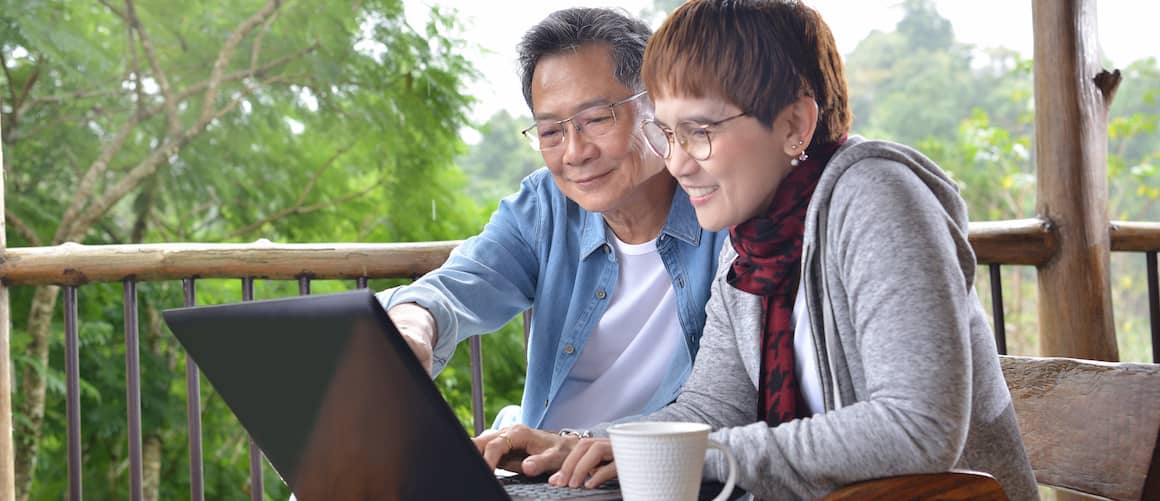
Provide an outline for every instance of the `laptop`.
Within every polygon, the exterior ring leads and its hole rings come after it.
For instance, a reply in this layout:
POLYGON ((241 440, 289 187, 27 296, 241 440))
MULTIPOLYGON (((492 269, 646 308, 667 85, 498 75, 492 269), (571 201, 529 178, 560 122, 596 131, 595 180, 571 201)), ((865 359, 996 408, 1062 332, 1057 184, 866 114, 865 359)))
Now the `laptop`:
POLYGON ((300 501, 352 499, 451 500, 516 500, 553 498, 620 499, 616 488, 594 490, 557 488, 544 483, 504 485, 486 465, 464 429, 369 289, 349 292, 166 310, 162 313, 171 330, 300 501))

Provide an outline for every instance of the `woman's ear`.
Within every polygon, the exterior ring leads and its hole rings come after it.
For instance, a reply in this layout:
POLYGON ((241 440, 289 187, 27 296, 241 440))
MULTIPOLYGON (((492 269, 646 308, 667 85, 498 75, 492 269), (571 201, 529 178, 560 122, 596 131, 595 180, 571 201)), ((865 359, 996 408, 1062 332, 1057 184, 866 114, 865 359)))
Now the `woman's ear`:
POLYGON ((819 112, 819 108, 816 102, 811 96, 801 95, 784 109, 777 119, 782 121, 786 126, 786 134, 784 138, 784 149, 787 156, 792 157, 800 155, 811 143, 816 129, 819 112))

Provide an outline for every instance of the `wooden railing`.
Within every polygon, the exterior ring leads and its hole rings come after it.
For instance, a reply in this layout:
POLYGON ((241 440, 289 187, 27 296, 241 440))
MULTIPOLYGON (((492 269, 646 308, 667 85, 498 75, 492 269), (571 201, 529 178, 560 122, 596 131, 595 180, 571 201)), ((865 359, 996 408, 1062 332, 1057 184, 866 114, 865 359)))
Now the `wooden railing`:
MULTIPOLYGON (((300 294, 309 294, 311 280, 354 280, 357 287, 366 287, 368 278, 415 278, 441 265, 459 241, 391 244, 277 244, 261 241, 250 244, 161 244, 92 246, 69 244, 52 247, 9 248, 0 257, 0 278, 5 286, 54 285, 64 286, 65 347, 70 499, 79 499, 81 459, 76 288, 95 283, 123 283, 125 292, 127 387, 129 401, 131 498, 141 499, 140 375, 137 369, 136 285, 141 282, 183 281, 186 305, 196 304, 196 280, 204 278, 231 278, 243 280, 241 300, 252 300, 254 279, 298 281, 300 294)), ((1001 351, 1005 352, 1000 269, 1001 265, 1042 265, 1051 259, 1057 246, 1056 229, 1042 219, 971 223, 969 238, 979 263, 990 266, 996 333, 1001 351)), ((1160 223, 1114 222, 1109 229, 1112 251, 1143 252, 1148 262, 1149 298, 1154 359, 1160 345, 1160 299, 1157 284, 1157 253, 1160 249, 1160 223)), ((190 431, 190 462, 191 498, 202 499, 202 471, 200 427, 199 376, 193 363, 187 365, 187 407, 190 431)), ((472 403, 475 432, 482 431, 484 421, 479 338, 471 339, 472 403)), ((251 453, 252 496, 262 499, 260 460, 256 448, 251 453)), ((11 322, 6 310, 1 322, 11 322)))

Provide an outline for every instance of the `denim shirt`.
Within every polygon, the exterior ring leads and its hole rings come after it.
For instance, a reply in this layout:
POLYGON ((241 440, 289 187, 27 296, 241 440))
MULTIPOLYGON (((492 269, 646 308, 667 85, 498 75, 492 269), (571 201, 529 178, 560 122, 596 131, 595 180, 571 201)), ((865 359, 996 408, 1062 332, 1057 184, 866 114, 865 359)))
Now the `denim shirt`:
MULTIPOLYGON (((528 367, 522 406, 522 423, 538 428, 610 300, 617 280, 618 264, 606 236, 603 215, 584 210, 559 190, 548 170, 543 168, 523 179, 520 191, 504 199, 481 234, 469 239, 452 252, 445 264, 409 285, 382 292, 379 297, 386 307, 413 301, 431 312, 439 329, 434 350, 434 371, 442 370, 453 353, 457 343, 475 335, 493 332, 530 307, 534 309, 528 348, 528 367)), ((705 307, 715 272, 718 254, 727 232, 708 232, 699 227, 687 194, 677 187, 667 220, 657 240, 657 250, 673 282, 685 350, 677 350, 663 383, 641 412, 650 413, 673 401, 690 372, 705 321, 705 307)))

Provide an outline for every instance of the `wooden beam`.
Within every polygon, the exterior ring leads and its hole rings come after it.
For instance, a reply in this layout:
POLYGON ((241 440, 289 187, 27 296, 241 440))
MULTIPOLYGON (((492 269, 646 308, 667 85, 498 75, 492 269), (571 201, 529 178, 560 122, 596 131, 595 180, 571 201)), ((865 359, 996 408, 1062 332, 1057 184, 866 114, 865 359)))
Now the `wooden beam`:
POLYGON ((1058 228, 1059 248, 1055 256, 1038 269, 1040 351, 1043 355, 1105 360, 1118 360, 1110 287, 1110 242, 1107 203, 1107 110, 1119 79, 1119 72, 1109 73, 1101 68, 1096 26, 1096 0, 1035 0, 1033 4, 1035 109, 1037 168, 1037 213, 1058 228))
POLYGON ((1029 219, 983 222, 970 222, 969 227, 969 241, 975 252, 977 261, 983 264, 996 264, 1043 265, 1058 251, 1058 242, 1055 230, 1049 222, 1043 219, 1029 219))
MULTIPOLYGON (((9 500, 15 498, 15 487, 12 408, 10 335, 11 319, 8 288, 0 283, 0 499, 9 500)), ((3 141, 0 139, 0 256, 6 252, 6 224, 4 214, 5 203, 4 194, 4 179, 5 173, 3 157, 3 141)), ((2 137, 2 124, 0 124, 0 137, 2 137)))
POLYGON ((360 277, 403 278, 419 276, 441 265, 459 241, 381 244, 277 244, 261 241, 252 244, 164 244, 87 246, 71 243, 50 247, 9 248, 0 259, 0 280, 6 285, 78 285, 101 282, 117 282, 130 277, 143 281, 180 279, 189 277, 208 278, 228 278, 245 277, 279 279, 296 279, 302 276, 320 279, 354 279, 360 277))
POLYGON ((1113 221, 1110 230, 1112 250, 1117 251, 1139 252, 1160 251, 1160 223, 1154 222, 1135 222, 1113 221))

